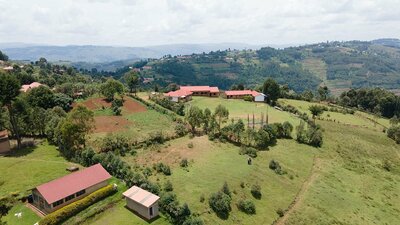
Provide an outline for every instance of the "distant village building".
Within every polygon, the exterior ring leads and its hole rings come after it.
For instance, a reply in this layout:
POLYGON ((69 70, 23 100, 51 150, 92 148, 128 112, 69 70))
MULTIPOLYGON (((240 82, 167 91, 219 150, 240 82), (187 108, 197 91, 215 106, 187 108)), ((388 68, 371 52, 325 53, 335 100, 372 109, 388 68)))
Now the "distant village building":
POLYGON ((32 197, 33 201, 32 204, 44 213, 48 214, 82 198, 107 185, 111 176, 99 163, 83 170, 76 172, 41 185, 32 190, 32 197))
POLYGON ((153 68, 150 66, 143 66, 142 69, 145 70, 151 70, 153 68))
POLYGON ((38 82, 34 82, 32 83, 28 85, 22 85, 21 89, 19 90, 22 92, 27 92, 32 89, 44 85, 38 82))
POLYGON ((154 78, 143 78, 143 84, 152 83, 154 80, 154 78))
POLYGON ((3 68, 4 71, 8 71, 9 72, 14 70, 14 68, 12 66, 8 66, 3 68))
POLYGON ((253 90, 233 90, 231 91, 225 91, 225 93, 224 93, 227 99, 242 99, 246 96, 249 96, 253 98, 253 101, 258 102, 264 102, 266 98, 266 95, 253 90))
POLYGON ((168 97, 170 101, 177 102, 186 102, 192 99, 192 94, 194 94, 190 91, 184 90, 178 90, 176 91, 172 91, 164 94, 164 96, 168 97))
POLYGON ((193 96, 201 96, 218 97, 219 95, 219 91, 218 87, 202 86, 180 86, 180 90, 183 90, 192 92, 193 96))
POLYGON ((11 150, 8 134, 6 130, 2 130, 4 131, 0 131, 0 154, 8 152, 11 150))
POLYGON ((123 195, 126 199, 127 207, 132 210, 140 216, 148 220, 155 218, 159 215, 159 210, 158 201, 160 197, 152 193, 140 188, 136 186, 134 186, 129 189, 123 193, 123 195))

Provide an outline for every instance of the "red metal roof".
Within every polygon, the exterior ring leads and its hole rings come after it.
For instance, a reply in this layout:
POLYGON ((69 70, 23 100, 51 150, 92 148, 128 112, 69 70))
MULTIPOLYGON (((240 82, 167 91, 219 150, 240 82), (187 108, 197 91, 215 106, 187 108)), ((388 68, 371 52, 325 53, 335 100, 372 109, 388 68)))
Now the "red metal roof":
POLYGON ((3 137, 8 137, 8 133, 7 130, 2 130, 4 131, 0 131, 0 135, 1 139, 3 137))
POLYGON ((218 87, 202 86, 180 86, 181 91, 182 90, 185 90, 193 92, 219 92, 219 91, 218 87))
POLYGON ((36 188, 39 192, 44 198, 49 205, 68 196, 97 184, 104 181, 112 177, 100 164, 97 164, 82 170, 65 176, 41 185, 36 188))
POLYGON ((252 95, 254 97, 259 95, 262 94, 256 91, 250 90, 234 90, 232 91, 225 91, 225 94, 231 96, 237 96, 248 95, 252 95))
POLYGON ((192 95, 192 92, 187 90, 178 90, 176 91, 172 91, 165 94, 165 96, 175 97, 179 97, 192 95))

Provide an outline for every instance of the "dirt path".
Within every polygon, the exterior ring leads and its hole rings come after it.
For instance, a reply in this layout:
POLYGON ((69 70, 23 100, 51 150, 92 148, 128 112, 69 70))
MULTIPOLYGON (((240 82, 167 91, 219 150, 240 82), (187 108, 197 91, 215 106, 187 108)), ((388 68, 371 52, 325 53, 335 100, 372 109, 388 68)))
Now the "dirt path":
POLYGON ((314 159, 313 166, 311 170, 311 174, 308 179, 304 182, 300 190, 293 201, 289 206, 283 217, 281 217, 272 224, 277 225, 284 225, 292 213, 298 209, 304 201, 304 197, 305 193, 306 193, 317 178, 319 174, 318 172, 321 168, 321 159, 316 157, 314 159))

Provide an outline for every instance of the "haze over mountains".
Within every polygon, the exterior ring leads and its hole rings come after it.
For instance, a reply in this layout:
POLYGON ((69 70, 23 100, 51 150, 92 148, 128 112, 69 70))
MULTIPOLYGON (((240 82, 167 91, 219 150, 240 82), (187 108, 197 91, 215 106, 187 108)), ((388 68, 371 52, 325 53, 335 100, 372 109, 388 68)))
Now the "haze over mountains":
MULTIPOLYGON (((263 46, 240 43, 194 44, 180 44, 162 45, 143 47, 104 46, 88 45, 79 46, 77 45, 59 46, 43 45, 20 43, 0 43, 0 49, 8 55, 12 60, 25 60, 34 61, 41 57, 45 57, 49 61, 63 61, 78 62, 101 63, 125 60, 135 60, 149 58, 159 58, 165 55, 185 55, 195 53, 199 53, 220 50, 224 50, 229 48, 234 49, 257 49, 263 46)), ((273 46, 276 47, 285 47, 283 46, 273 46)))

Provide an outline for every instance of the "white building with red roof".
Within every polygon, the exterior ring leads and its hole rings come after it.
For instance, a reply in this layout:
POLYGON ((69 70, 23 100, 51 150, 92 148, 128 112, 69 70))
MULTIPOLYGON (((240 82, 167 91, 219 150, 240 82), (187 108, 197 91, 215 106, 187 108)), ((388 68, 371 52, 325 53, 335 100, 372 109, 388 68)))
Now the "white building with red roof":
POLYGON ((32 205, 36 206, 40 210, 45 213, 50 213, 67 205, 88 195, 101 188, 106 186, 111 176, 100 164, 97 164, 92 166, 46 183, 36 187, 32 191, 32 196, 33 200, 32 205))
POLYGON ((150 220, 158 216, 159 212, 158 199, 159 201, 160 197, 152 193, 140 188, 136 186, 134 186, 129 189, 123 193, 123 195, 126 199, 127 205, 128 208, 132 210, 140 216, 148 220, 150 220))
POLYGON ((258 102, 264 102, 267 96, 265 94, 252 90, 232 90, 230 91, 225 91, 225 93, 224 93, 227 99, 242 99, 246 96, 249 96, 253 98, 253 101, 258 102))
POLYGON ((193 92, 186 90, 179 90, 175 91, 172 91, 164 94, 164 96, 168 97, 171 100, 169 101, 178 102, 185 102, 191 100, 193 92))

